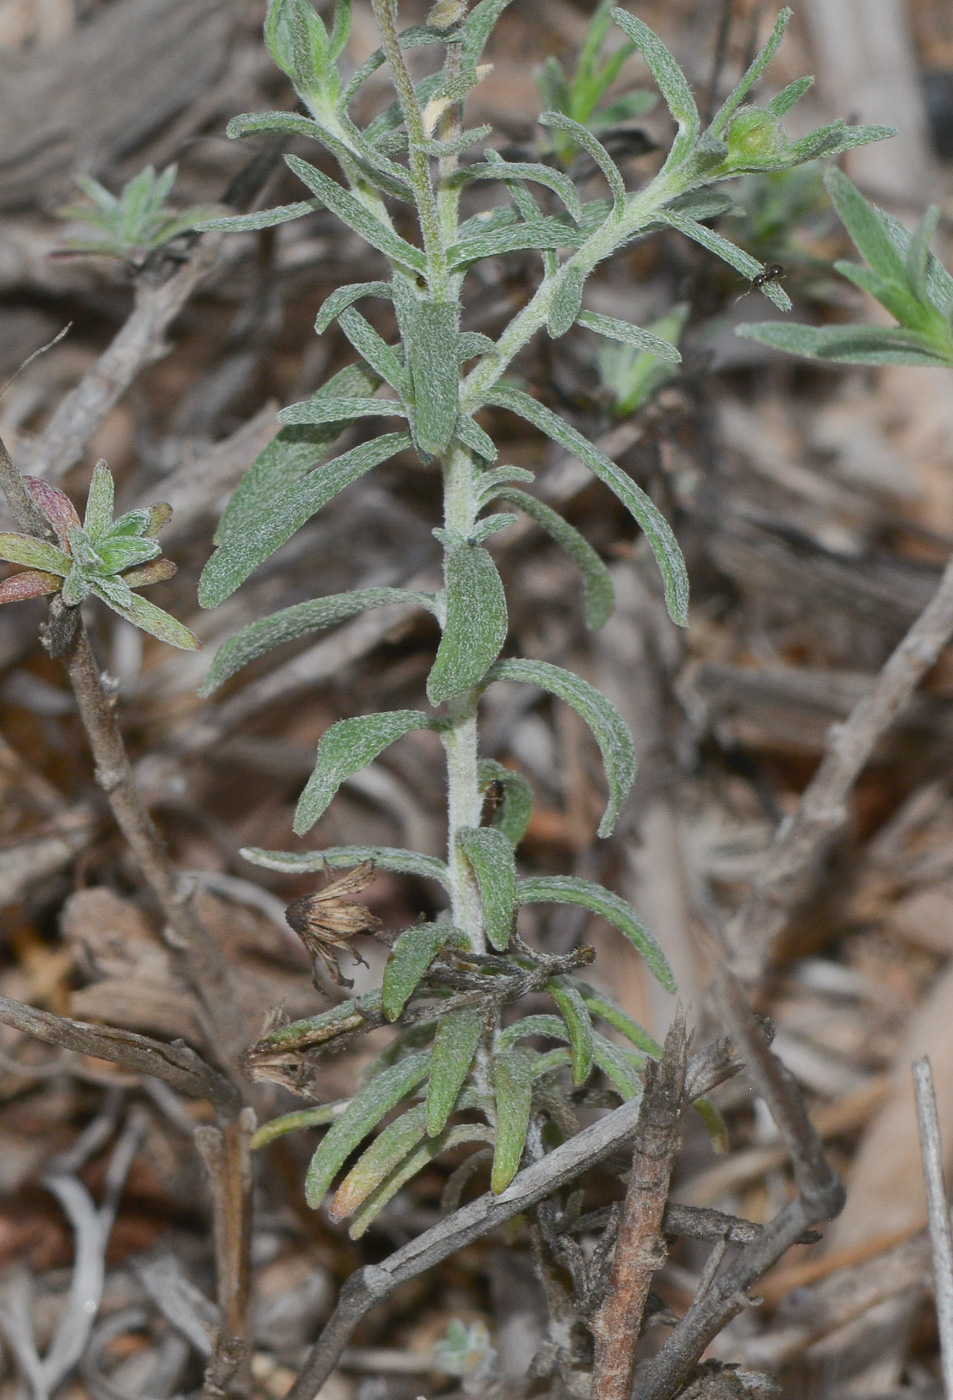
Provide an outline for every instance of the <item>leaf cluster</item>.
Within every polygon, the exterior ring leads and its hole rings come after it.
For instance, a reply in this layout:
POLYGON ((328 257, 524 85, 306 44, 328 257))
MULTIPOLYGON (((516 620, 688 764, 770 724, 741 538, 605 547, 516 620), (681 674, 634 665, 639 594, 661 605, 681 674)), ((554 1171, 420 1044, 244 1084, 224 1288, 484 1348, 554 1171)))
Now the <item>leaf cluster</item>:
POLYGON ((74 238, 66 241, 64 248, 70 252, 114 256, 135 264, 143 262, 148 255, 180 235, 193 229, 199 220, 209 217, 213 211, 202 205, 176 212, 165 203, 177 177, 177 165, 171 164, 157 175, 153 166, 147 166, 125 185, 119 195, 114 195, 92 176, 79 176, 75 181, 90 202, 63 206, 58 211, 60 217, 87 225, 98 231, 98 238, 74 238))

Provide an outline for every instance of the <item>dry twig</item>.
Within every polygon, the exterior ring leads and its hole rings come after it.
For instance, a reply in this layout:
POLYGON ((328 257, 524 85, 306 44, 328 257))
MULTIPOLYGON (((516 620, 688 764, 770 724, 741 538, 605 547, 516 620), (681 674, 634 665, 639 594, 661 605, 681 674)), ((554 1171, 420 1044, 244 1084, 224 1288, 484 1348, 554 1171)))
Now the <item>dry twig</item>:
POLYGON ((914 1062, 913 1072, 919 1132, 927 1197, 928 1225, 933 1262, 934 1284, 943 1376, 947 1395, 953 1395, 953 1232, 951 1226, 935 1093, 929 1059, 923 1058, 914 1062))

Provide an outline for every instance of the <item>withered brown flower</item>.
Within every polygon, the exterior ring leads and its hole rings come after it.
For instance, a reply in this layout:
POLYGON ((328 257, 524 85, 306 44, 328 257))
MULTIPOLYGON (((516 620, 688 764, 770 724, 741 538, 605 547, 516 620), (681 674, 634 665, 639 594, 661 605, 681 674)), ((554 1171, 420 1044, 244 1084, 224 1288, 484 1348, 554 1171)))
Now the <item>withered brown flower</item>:
POLYGON ((364 905, 346 900, 343 896, 360 893, 375 878, 373 861, 366 861, 337 880, 331 881, 321 890, 298 898, 288 905, 285 914, 288 924, 301 939, 312 960, 314 985, 323 992, 318 977, 319 961, 335 985, 352 988, 353 982, 342 975, 335 956, 335 950, 345 949, 351 952, 356 962, 368 967, 366 961, 348 941, 358 932, 375 933, 381 926, 380 920, 364 905))

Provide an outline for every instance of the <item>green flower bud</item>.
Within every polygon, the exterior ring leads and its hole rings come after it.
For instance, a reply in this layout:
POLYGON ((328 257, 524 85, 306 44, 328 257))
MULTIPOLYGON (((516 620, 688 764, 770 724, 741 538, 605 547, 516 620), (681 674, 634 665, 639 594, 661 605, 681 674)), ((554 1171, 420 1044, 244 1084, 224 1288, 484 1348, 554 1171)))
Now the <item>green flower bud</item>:
POLYGON ((779 159, 783 159, 788 146, 788 140, 779 120, 770 111, 749 107, 740 110, 731 121, 727 134, 728 156, 726 164, 734 168, 756 169, 763 165, 773 167, 779 159))

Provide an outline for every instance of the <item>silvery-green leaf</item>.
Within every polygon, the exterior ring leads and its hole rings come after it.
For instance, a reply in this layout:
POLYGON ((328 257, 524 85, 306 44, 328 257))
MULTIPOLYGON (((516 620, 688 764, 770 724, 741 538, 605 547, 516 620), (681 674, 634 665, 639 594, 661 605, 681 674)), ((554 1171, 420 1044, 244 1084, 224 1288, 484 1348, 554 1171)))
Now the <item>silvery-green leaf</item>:
POLYGON ((322 305, 315 322, 315 331, 321 335, 339 314, 358 300, 366 296, 390 298, 392 294, 391 284, 381 281, 348 284, 338 288, 328 296, 322 305))
POLYGON ((97 462, 94 468, 89 489, 83 524, 84 529, 93 539, 97 539, 108 531, 113 521, 114 488, 113 479, 105 462, 101 460, 97 462))
POLYGON ((291 405, 277 413, 283 425, 321 424, 356 420, 363 417, 407 417, 406 411, 402 404, 392 399, 370 398, 338 398, 332 399, 314 398, 291 405))
POLYGON ((521 1018, 502 1030, 497 1037, 497 1050, 503 1051, 516 1044, 519 1040, 535 1036, 540 1036, 560 1040, 568 1043, 571 1039, 568 1025, 561 1017, 549 1014, 538 1014, 521 1018))
POLYGON ((573 876, 544 876, 520 881, 518 888, 519 904, 546 902, 577 905, 586 908, 610 922, 628 938, 643 956, 656 978, 665 989, 673 993, 677 990, 673 975, 664 954, 655 939, 648 931, 630 904, 619 896, 597 884, 573 876))
MULTIPOLYGON (((948 318, 953 312, 953 277, 931 252, 927 258, 927 265, 925 278, 928 300, 935 308, 948 318)), ((908 228, 885 211, 878 211, 887 230, 906 261, 913 236, 908 228)))
POLYGON ((590 630, 597 630, 605 624, 612 612, 614 604, 614 589, 609 571, 596 552, 576 529, 557 512, 536 498, 515 488, 506 486, 497 492, 497 497, 515 505, 544 529, 570 556, 578 566, 582 575, 585 605, 585 621, 590 630))
POLYGON ((350 144, 318 122, 297 113, 276 111, 263 113, 245 114, 231 119, 225 132, 231 139, 268 132, 305 136, 320 142, 333 153, 345 170, 359 170, 364 179, 382 192, 401 199, 412 201, 412 189, 404 171, 358 138, 350 144))
POLYGON ((419 711, 400 710, 364 715, 340 721, 327 729, 319 742, 315 768, 298 802, 293 827, 296 834, 301 835, 310 829, 322 814, 343 782, 371 762, 389 745, 412 730, 433 728, 433 717, 419 711))
POLYGON ((730 1143, 727 1125, 721 1113, 713 1102, 707 1098, 700 1098, 693 1101, 692 1106, 702 1120, 709 1134, 714 1151, 721 1156, 728 1152, 730 1143))
POLYGON ((332 1125, 312 1158, 306 1175, 305 1192, 307 1203, 313 1210, 319 1207, 335 1175, 354 1149, 393 1108, 426 1078, 429 1071, 430 1050, 408 1056, 376 1076, 352 1102, 345 1114, 332 1125))
POLYGON ((537 1054, 534 1051, 533 1076, 534 1082, 571 1064, 571 1052, 567 1049, 559 1048, 537 1054))
POLYGON ((333 1121, 345 1111, 348 1101, 344 1100, 320 1105, 308 1109, 296 1110, 266 1121, 252 1135, 250 1145, 252 1151, 259 1150, 287 1133, 312 1127, 325 1126, 333 1121))
POLYGON ((342 846, 303 852, 270 851, 259 848, 242 848, 240 855, 251 863, 267 868, 293 874, 320 871, 326 868, 349 868, 370 860, 382 869, 433 880, 445 888, 450 884, 446 863, 439 858, 399 848, 383 846, 342 846))
POLYGON ((328 628, 373 607, 401 605, 435 611, 435 600, 432 594, 394 588, 371 588, 309 600, 252 622, 228 639, 218 651, 199 694, 206 697, 246 665, 276 647, 328 628))
POLYGON ((615 1028, 640 1049, 656 1058, 661 1058, 663 1048, 606 993, 595 989, 588 984, 576 979, 576 983, 585 1002, 591 1013, 600 1017, 615 1028))
POLYGON ((100 577, 88 580, 88 590, 121 616, 141 630, 145 631, 174 647, 185 650, 198 650, 202 645, 192 632, 171 615, 144 598, 132 592, 118 577, 100 577))
POLYGON ((896 328, 883 328, 872 326, 830 326, 816 327, 769 322, 747 324, 736 327, 737 334, 773 348, 814 359, 821 359, 848 364, 885 365, 953 365, 953 351, 946 353, 929 338, 919 333, 896 328))
POLYGON ((905 258, 905 265, 910 286, 922 302, 929 302, 927 275, 930 257, 930 244, 935 234, 942 212, 939 206, 933 205, 927 210, 913 234, 905 258))
MULTIPOLYGON (((683 214, 669 208, 662 211, 659 216, 661 220, 704 247, 753 282, 759 276, 767 270, 763 265, 736 245, 706 226, 683 214)), ((758 289, 782 311, 789 311, 792 306, 790 298, 784 290, 776 281, 766 281, 758 289)))
POLYGON ((532 483, 535 479, 535 474, 527 469, 508 465, 500 468, 483 471, 477 479, 477 509, 482 510, 487 504, 501 495, 501 488, 505 488, 514 482, 532 483))
POLYGON ((547 111, 538 118, 539 123, 546 128, 559 130, 570 136, 573 142, 587 153, 601 171, 609 186, 614 207, 619 210, 624 206, 627 196, 625 185, 621 174, 608 152, 587 127, 558 111, 547 111))
MULTIPOLYGON (((728 128, 731 118, 772 60, 792 16, 792 12, 788 7, 779 13, 771 34, 763 47, 750 64, 742 77, 710 122, 709 129, 714 135, 723 135, 728 128)), ((783 106, 780 115, 788 108, 783 106)))
POLYGON ((450 443, 458 415, 459 370, 456 352, 459 329, 459 305, 452 303, 420 299, 414 304, 412 330, 409 348, 409 364, 414 406, 412 425, 417 450, 425 458, 442 455, 450 443))
POLYGON ((568 248, 580 246, 586 237, 585 229, 579 229, 560 217, 541 217, 533 221, 496 228, 491 227, 463 236, 446 250, 451 270, 463 269, 484 258, 503 255, 516 251, 568 248))
POLYGON ((905 329, 928 334, 932 324, 937 324, 938 329, 943 329, 942 319, 932 307, 923 305, 906 281, 900 283, 888 280, 866 266, 838 259, 834 264, 835 270, 879 301, 901 324, 905 329))
POLYGON ((787 113, 813 85, 815 79, 811 76, 805 76, 790 83, 765 104, 765 109, 775 116, 780 118, 787 113))
POLYGON ((456 351, 457 359, 462 362, 495 351, 497 345, 490 337, 478 332, 462 332, 458 337, 456 351))
POLYGON ((501 650, 507 635, 507 610, 502 582, 490 554, 479 545, 472 546, 459 538, 448 546, 445 556, 445 623, 436 658, 427 681, 427 695, 432 704, 438 704, 464 692, 483 678, 501 650))
POLYGON ((224 232, 250 232, 272 227, 295 220, 315 212, 323 207, 322 201, 309 200, 296 202, 248 214, 228 216, 200 220, 194 226, 197 232, 218 230, 224 232))
POLYGON ((63 576, 69 574, 73 566, 73 561, 70 555, 56 546, 29 536, 13 533, 1 533, 0 538, 0 559, 63 576))
POLYGON ((630 734, 618 711, 602 694, 587 682, 567 670, 545 662, 514 658, 498 662, 488 674, 487 683, 497 680, 512 680, 536 686, 555 695, 574 708, 589 726, 600 748, 609 788, 609 801, 599 827, 599 835, 605 837, 610 834, 622 804, 635 778, 636 768, 635 748, 630 734))
POLYGON ((410 435, 404 432, 383 435, 359 445, 312 472, 267 505, 262 504, 259 518, 248 526, 247 534, 241 535, 230 529, 205 567, 200 583, 199 600, 203 607, 216 606, 230 596, 258 566, 266 560, 333 497, 378 465, 410 445, 410 435))
POLYGON ((458 136, 444 140, 436 139, 428 139, 419 144, 419 149, 432 157, 441 158, 458 155, 492 135, 493 128, 488 123, 475 128, 464 129, 458 136))
POLYGON ((567 333, 578 317, 581 310, 585 273, 582 269, 570 263, 558 277, 547 320, 547 329, 550 336, 555 339, 567 333))
POLYGON ((73 526, 68 533, 69 547, 75 564, 81 568, 99 571, 102 567, 102 559, 85 530, 79 526, 73 526))
POLYGON ((479 0, 466 17, 463 28, 464 38, 463 43, 464 55, 468 63, 476 64, 491 33, 502 12, 513 0, 479 0))
POLYGON ((286 155, 285 160, 289 167, 338 218, 367 242, 397 264, 411 268, 420 273, 426 273, 427 261, 422 251, 399 236, 390 229, 350 192, 315 167, 293 155, 286 155))
POLYGON ((515 1046, 495 1056, 492 1076, 496 1099, 496 1139, 491 1177, 491 1191, 499 1195, 511 1182, 519 1168, 528 1130, 532 1103, 532 1088, 537 1057, 521 1046, 515 1046))
POLYGON ((380 1014, 381 996, 378 990, 356 998, 349 998, 331 1009, 316 1016, 303 1018, 279 1027, 267 1034, 260 1043, 264 1047, 287 1050, 306 1048, 311 1045, 322 1044, 345 1032, 359 1029, 380 1014))
MULTIPOLYGON (((386 61, 384 51, 379 48, 372 53, 355 73, 348 84, 339 101, 339 109, 343 111, 348 107, 359 89, 386 61)), ((446 42, 447 36, 440 31, 424 25, 414 25, 398 34, 401 50, 411 49, 420 46, 446 42)), ((431 75, 431 82, 439 81, 440 75, 431 75)), ((420 84, 418 88, 418 101, 420 97, 420 84)), ((364 134, 369 133, 370 127, 364 134)))
POLYGON ((478 765, 478 781, 481 792, 485 793, 492 784, 498 784, 502 792, 502 799, 492 818, 492 825, 501 831, 514 849, 522 840, 530 821, 533 801, 532 790, 528 781, 522 774, 491 759, 482 759, 478 765))
POLYGON ((456 1103, 485 1028, 485 1013, 478 1007, 464 1007, 450 1012, 439 1020, 433 1049, 426 1103, 426 1132, 432 1139, 442 1132, 456 1103))
POLYGON ((155 559, 161 554, 161 548, 156 540, 141 538, 126 538, 106 535, 97 545, 104 572, 108 574, 116 574, 155 559))
POLYGON ((873 269, 886 279, 902 283, 907 279, 903 255, 891 237, 880 213, 860 192, 844 173, 834 167, 825 177, 825 185, 840 218, 858 249, 873 269))
POLYGON ((351 306, 343 311, 338 318, 340 327, 351 343, 375 373, 392 386, 403 397, 407 396, 409 386, 403 363, 397 353, 380 337, 367 320, 351 306))
POLYGON ((421 923, 410 926, 396 939, 388 957, 383 976, 382 989, 382 1008, 388 1021, 396 1021, 442 947, 450 945, 463 948, 469 947, 469 941, 464 933, 447 923, 421 923))
POLYGON ((669 342, 639 327, 618 319, 583 310, 576 318, 578 323, 602 336, 634 346, 655 356, 659 359, 671 364, 679 364, 682 358, 677 348, 669 342))
POLYGON ((97 544, 116 537, 127 538, 142 537, 152 539, 172 515, 172 508, 165 503, 159 503, 151 507, 138 509, 123 514, 109 524, 108 528, 96 535, 97 544))
POLYGON ((93 575, 78 565, 74 565, 65 577, 61 591, 62 600, 68 607, 77 606, 89 593, 93 575))
POLYGON ((473 418, 465 414, 459 414, 456 421, 455 434, 462 443, 478 456, 488 463, 495 461, 499 455, 498 450, 493 440, 476 422, 473 418))
POLYGON ((492 514, 479 520, 474 527, 468 542, 480 544, 493 535, 505 529, 513 527, 519 523, 517 516, 510 512, 492 514))
MULTIPOLYGON (((215 533, 215 544, 222 544, 231 532, 244 537, 257 524, 262 512, 275 499, 294 487, 318 462, 347 424, 341 422, 314 429, 283 429, 259 454, 233 493, 215 533)), ((315 397, 368 397, 378 389, 383 379, 361 365, 350 365, 326 382, 315 397)))
POLYGON ((577 191, 569 177, 557 170, 537 162, 506 161, 499 157, 493 158, 488 151, 488 159, 482 163, 476 163, 467 167, 456 177, 460 182, 474 180, 491 180, 508 182, 518 180, 529 181, 549 187, 562 201, 571 217, 578 222, 582 217, 582 208, 577 191))
POLYGON ((590 1014, 578 987, 571 977, 559 976, 548 980, 546 989, 559 1009, 569 1029, 571 1040, 572 1083, 577 1086, 585 1082, 592 1068, 594 1034, 590 1014))
POLYGON ((662 574, 669 613, 675 622, 683 626, 687 624, 688 580, 684 559, 670 526, 649 497, 609 458, 551 410, 521 391, 510 386, 496 384, 488 397, 489 402, 508 409, 530 422, 576 457, 607 485, 632 514, 646 534, 662 574))
POLYGON ((381 1182, 426 1135, 426 1106, 418 1103, 403 1113, 384 1128, 340 1184, 329 1205, 329 1214, 332 1219, 341 1220, 352 1214, 381 1182))
POLYGON ((497 951, 505 951, 509 943, 516 911, 517 891, 516 867, 513 847, 502 830, 492 827, 461 828, 456 836, 472 868, 480 889, 485 930, 490 943, 497 951))
POLYGON ((639 19, 623 10, 617 8, 612 10, 612 18, 641 53, 679 129, 665 167, 677 165, 690 154, 698 135, 700 124, 697 108, 687 81, 675 59, 654 33, 639 19))
POLYGON ((492 1131, 487 1125, 478 1123, 465 1123, 456 1125, 437 1137, 422 1143, 403 1160, 355 1212, 348 1233, 352 1239, 359 1239, 375 1218, 407 1181, 440 1155, 466 1143, 493 1141, 492 1131))
POLYGON ((614 1086, 624 1100, 640 1097, 644 1087, 643 1081, 639 1074, 639 1064, 636 1057, 597 1032, 593 1032, 593 1059, 598 1066, 614 1086))

